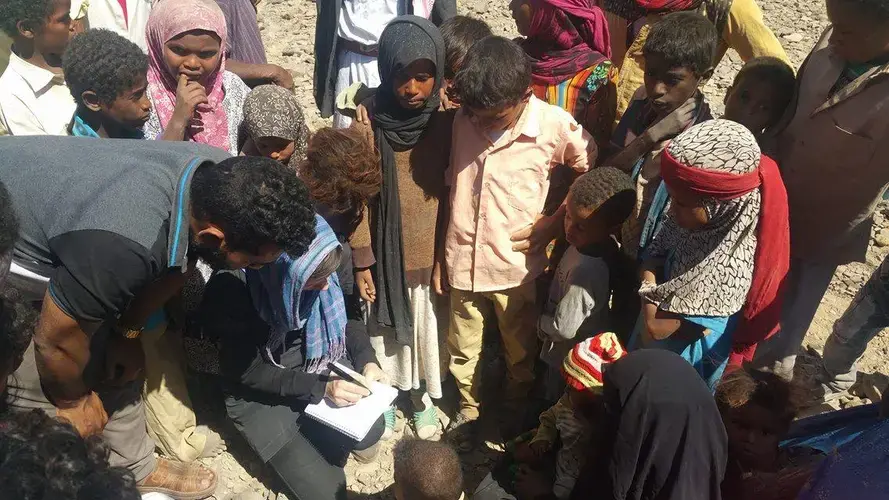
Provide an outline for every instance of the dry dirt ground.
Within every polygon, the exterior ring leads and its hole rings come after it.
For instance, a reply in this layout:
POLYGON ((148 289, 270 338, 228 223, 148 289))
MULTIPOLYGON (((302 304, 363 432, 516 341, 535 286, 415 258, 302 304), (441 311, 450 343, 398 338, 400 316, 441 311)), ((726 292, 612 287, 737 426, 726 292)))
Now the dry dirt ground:
MULTIPOLYGON (((313 129, 329 124, 319 116, 312 97, 313 45, 315 22, 315 4, 309 0, 263 0, 259 7, 260 25, 270 62, 282 65, 293 73, 296 84, 296 95, 306 111, 313 129)), ((229 444, 229 452, 205 462, 220 474, 220 484, 216 497, 220 499, 241 498, 286 498, 277 493, 275 482, 254 458, 240 439, 224 421, 218 401, 207 395, 208 404, 198 404, 201 416, 224 434, 229 444)), ((759 0, 767 23, 781 40, 794 64, 798 67, 819 37, 827 22, 823 1, 811 2, 797 0, 759 0)), ((867 263, 845 266, 839 270, 808 334, 805 342, 815 350, 803 359, 808 365, 821 349, 833 323, 875 267, 889 251, 889 233, 878 235, 875 230, 875 242, 870 250, 867 263)), ((351 462, 347 468, 349 498, 385 499, 392 498, 392 460, 391 442, 384 447, 376 464, 360 467, 351 462)), ((515 29, 507 7, 509 0, 463 0, 459 2, 460 13, 483 19, 489 23, 497 34, 515 36, 515 29)), ((731 50, 704 89, 717 115, 723 111, 722 98, 740 64, 740 59, 731 50)), ((868 373, 889 373, 889 339, 885 335, 872 342, 861 365, 862 371, 868 373)), ((473 488, 496 459, 498 452, 493 448, 464 456, 464 468, 467 474, 467 488, 473 488)), ((878 214, 878 228, 887 226, 883 210, 889 215, 889 208, 883 207, 878 214)), ((398 436, 411 430, 399 430, 398 436)), ((860 404, 863 400, 843 403, 860 404)))

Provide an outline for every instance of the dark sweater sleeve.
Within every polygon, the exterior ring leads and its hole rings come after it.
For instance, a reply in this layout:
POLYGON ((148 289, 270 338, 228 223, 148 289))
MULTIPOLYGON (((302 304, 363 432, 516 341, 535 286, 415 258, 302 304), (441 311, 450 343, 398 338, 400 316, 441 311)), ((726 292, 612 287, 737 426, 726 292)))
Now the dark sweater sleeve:
POLYGON ((254 309, 247 289, 242 277, 236 273, 223 272, 214 276, 207 285, 200 314, 202 323, 207 334, 218 339, 220 343, 220 368, 223 375, 229 382, 237 383, 250 389, 276 396, 300 399, 312 403, 320 401, 323 397, 326 385, 326 374, 310 374, 298 369, 285 369, 272 365, 262 355, 269 333, 269 327, 259 316, 254 309))
POLYGON ((347 325, 346 330, 346 345, 348 354, 355 370, 361 372, 367 364, 372 362, 379 364, 376 358, 375 353, 370 343, 365 324, 359 321, 354 320, 350 320, 347 325))

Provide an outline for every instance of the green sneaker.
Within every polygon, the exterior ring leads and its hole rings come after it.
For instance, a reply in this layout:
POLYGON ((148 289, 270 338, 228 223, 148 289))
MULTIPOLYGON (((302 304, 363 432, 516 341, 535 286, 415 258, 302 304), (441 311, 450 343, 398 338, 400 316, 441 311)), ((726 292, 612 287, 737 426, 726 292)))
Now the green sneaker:
POLYGON ((439 422, 437 410, 434 405, 431 405, 423 411, 414 411, 412 420, 417 437, 424 440, 428 440, 435 436, 439 428, 439 422))
POLYGON ((396 409, 394 406, 390 406, 384 413, 385 429, 381 439, 384 440, 389 440, 393 438, 394 434, 394 430, 396 422, 396 409))

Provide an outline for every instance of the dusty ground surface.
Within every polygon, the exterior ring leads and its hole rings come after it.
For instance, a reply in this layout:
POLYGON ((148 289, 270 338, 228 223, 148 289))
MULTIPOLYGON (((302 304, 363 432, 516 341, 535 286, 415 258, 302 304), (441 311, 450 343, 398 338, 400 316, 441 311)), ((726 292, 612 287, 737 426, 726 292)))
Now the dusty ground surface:
MULTIPOLYGON (((315 4, 309 0, 265 0, 259 5, 260 25, 270 61, 282 65, 293 73, 296 84, 296 95, 306 111, 313 129, 329 124, 319 116, 312 97, 313 46, 315 22, 315 4)), ((248 449, 222 417, 222 409, 211 394, 205 394, 209 404, 198 404, 200 416, 225 435, 230 451, 206 462, 220 473, 220 485, 216 496, 220 499, 243 498, 239 494, 254 494, 250 498, 276 498, 276 483, 253 457, 248 449)), ((797 68, 817 40, 827 22, 823 1, 809 2, 798 0, 758 0, 763 9, 766 21, 780 39, 797 68)), ((870 250, 867 263, 848 265, 839 270, 808 334, 806 344, 815 350, 804 358, 803 372, 810 371, 809 365, 822 347, 834 322, 875 267, 889 251, 889 233, 877 235, 875 230, 876 241, 870 250)), ((347 468, 350 498, 391 499, 392 466, 391 443, 385 445, 376 464, 360 467, 351 462, 347 468)), ((461 13, 486 20, 497 34, 515 36, 515 28, 507 8, 508 0, 461 0, 459 4, 461 13)), ((740 65, 740 59, 730 50, 705 89, 716 114, 722 113, 722 98, 740 65)), ((498 454, 495 446, 463 457, 468 488, 473 488, 491 466, 498 454)), ((861 365, 862 371, 868 373, 889 373, 889 339, 885 335, 872 342, 861 365)), ((399 419, 399 436, 410 433, 410 428, 404 429, 404 419, 399 419)), ((878 215, 878 227, 887 227, 882 209, 878 215)), ((843 404, 860 404, 865 400, 854 400, 843 404)), ((285 496, 277 494, 279 500, 285 496)))

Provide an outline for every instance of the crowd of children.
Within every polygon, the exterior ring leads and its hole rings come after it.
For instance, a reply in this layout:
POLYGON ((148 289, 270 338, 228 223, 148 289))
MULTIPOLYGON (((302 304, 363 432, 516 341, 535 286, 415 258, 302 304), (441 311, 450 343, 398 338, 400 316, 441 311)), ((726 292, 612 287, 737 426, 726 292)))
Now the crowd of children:
MULTIPOLYGON (((310 132, 287 78, 265 61, 251 5, 207 0, 158 0, 145 12, 133 11, 145 32, 78 27, 71 19, 94 10, 65 0, 0 0, 0 26, 13 42, 8 66, 0 77, 0 131, 9 136, 38 135, 137 140, 141 152, 155 141, 192 142, 208 158, 238 157, 257 172, 278 169, 281 176, 249 186, 259 211, 247 225, 274 225, 268 213, 314 228, 299 255, 252 248, 259 259, 231 261, 222 226, 191 227, 219 247, 198 249, 199 266, 143 285, 165 297, 186 294, 181 316, 161 302, 131 300, 117 320, 141 337, 146 359, 144 400, 149 432, 162 454, 185 463, 218 452, 223 444, 215 432, 196 426, 179 354, 178 329, 219 332, 228 416, 295 498, 345 498, 342 464, 350 451, 363 460, 374 460, 377 439, 395 435, 396 406, 390 407, 366 439, 350 443, 302 417, 305 404, 326 397, 339 407, 352 404, 367 393, 354 385, 319 381, 329 362, 346 358, 369 379, 386 381, 410 397, 409 421, 417 438, 395 447, 395 498, 458 500, 465 494, 458 454, 479 445, 481 416, 491 414, 507 451, 473 498, 662 498, 795 498, 824 454, 779 447, 801 404, 791 383, 796 353, 837 266, 863 257, 873 213, 889 182, 880 162, 889 137, 889 2, 885 0, 827 0, 830 26, 796 75, 753 2, 592 2, 588 0, 514 0, 509 4, 520 38, 495 37, 484 21, 457 15, 454 1, 319 0, 314 94, 323 116, 334 116, 334 126, 310 132), (715 120, 701 88, 730 44, 747 60, 726 93, 724 116, 715 120), (492 392, 482 359, 493 345, 501 345, 506 382, 492 392), (434 443, 449 375, 455 383, 459 400, 440 443, 434 443), (263 199, 266 194, 287 193, 294 205, 263 199), (237 280, 223 267, 246 268, 237 280)), ((886 323, 885 262, 845 313, 828 342, 819 380, 827 397, 847 390, 866 345, 886 323)), ((16 292, 40 277, 18 261, 17 225, 5 187, 0 192, 0 269, 12 276, 0 301, 0 366, 7 375, 42 346, 28 347, 29 312, 16 292)), ((160 473, 115 476, 119 487, 194 499, 216 486, 211 471, 170 461, 160 473)), ((72 429, 16 416, 1 432, 33 424, 64 435, 72 429)), ((209 193, 195 191, 186 202, 225 212, 209 193)), ((227 159, 225 181, 240 178, 227 159)), ((118 463, 130 468, 126 454, 114 449, 118 463)), ((0 445, 0 471, 10 451, 0 445)), ((243 201, 225 214, 251 208, 243 201)))

